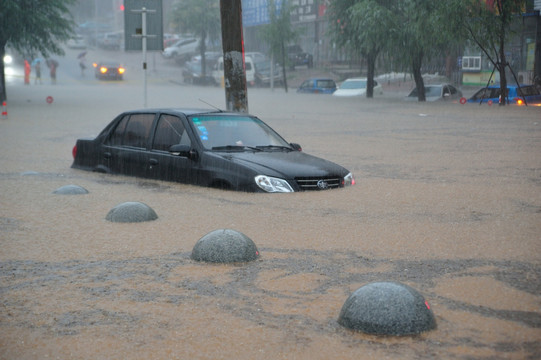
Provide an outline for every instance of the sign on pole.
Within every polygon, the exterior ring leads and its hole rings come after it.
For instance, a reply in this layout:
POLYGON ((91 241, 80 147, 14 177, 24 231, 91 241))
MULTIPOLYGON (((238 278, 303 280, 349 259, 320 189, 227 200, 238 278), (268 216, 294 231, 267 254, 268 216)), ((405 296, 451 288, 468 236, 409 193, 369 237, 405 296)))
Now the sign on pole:
POLYGON ((147 37, 147 42, 146 46, 148 51, 163 51, 163 19, 162 0, 124 0, 124 13, 125 35, 125 51, 143 51, 142 43, 143 23, 141 12, 143 8, 147 9, 146 23, 147 37))

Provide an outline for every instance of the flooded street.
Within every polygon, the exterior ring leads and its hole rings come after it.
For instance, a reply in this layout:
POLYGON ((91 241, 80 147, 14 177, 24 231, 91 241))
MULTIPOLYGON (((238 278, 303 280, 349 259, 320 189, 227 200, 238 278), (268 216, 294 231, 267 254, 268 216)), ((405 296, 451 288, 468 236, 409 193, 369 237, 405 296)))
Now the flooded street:
MULTIPOLYGON (((21 80, 8 84, 8 120, 0 120, 0 359, 537 359, 541 355, 541 107, 510 107, 402 102, 400 93, 389 93, 378 99, 345 99, 258 88, 248 90, 248 108, 289 141, 300 143, 305 152, 336 162, 354 172, 357 185, 339 190, 285 194, 249 194, 71 169, 73 147, 77 138, 95 136, 121 111, 144 107, 141 77, 127 74, 124 82, 96 82, 89 73, 84 79, 60 74, 57 86, 50 85, 45 73, 43 85, 23 86, 21 80), (400 281, 416 289, 427 299, 436 317, 437 329, 417 336, 397 337, 367 335, 345 329, 336 322, 341 308, 351 292, 373 281, 400 281), (190 260, 193 245, 206 234, 222 227, 240 231, 252 239, 262 254, 258 260, 247 264, 213 265, 190 260), (127 201, 141 201, 156 211, 158 220, 140 223, 111 223, 104 218, 114 206, 127 201), (73 183, 90 191, 85 195, 55 195, 54 190, 73 183)), ((148 107, 208 107, 204 102, 223 108, 226 99, 222 88, 181 85, 169 75, 156 72, 149 78, 148 107)), ((58 70, 68 71, 65 63, 58 70)))

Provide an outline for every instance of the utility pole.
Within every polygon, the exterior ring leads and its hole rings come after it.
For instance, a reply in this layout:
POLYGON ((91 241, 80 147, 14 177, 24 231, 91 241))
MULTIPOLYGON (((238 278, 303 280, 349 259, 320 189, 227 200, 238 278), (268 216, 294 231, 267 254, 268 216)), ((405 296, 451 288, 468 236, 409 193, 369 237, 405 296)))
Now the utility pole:
POLYGON ((248 111, 247 90, 244 54, 242 24, 242 11, 241 0, 220 0, 220 7, 222 34, 222 41, 224 65, 224 81, 226 100, 226 107, 228 111, 233 111, 246 113, 248 111))

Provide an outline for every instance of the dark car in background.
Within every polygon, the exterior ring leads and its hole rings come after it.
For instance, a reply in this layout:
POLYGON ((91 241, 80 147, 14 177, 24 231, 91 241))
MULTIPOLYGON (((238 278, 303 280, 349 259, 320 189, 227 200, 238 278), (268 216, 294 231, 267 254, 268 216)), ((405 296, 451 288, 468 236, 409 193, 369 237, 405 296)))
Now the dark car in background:
POLYGON ((112 61, 102 61, 104 62, 93 63, 93 67, 95 68, 95 77, 100 80, 123 80, 124 72, 125 74, 125 69, 120 63, 112 61))
POLYGON ((304 153, 298 144, 289 143, 261 120, 251 115, 202 109, 144 109, 120 113, 95 139, 78 139, 72 153, 74 158, 72 168, 156 179, 211 187, 252 192, 292 192, 312 190, 324 190, 344 187, 355 184, 354 176, 346 169, 332 162, 304 153))
MULTIPOLYGON (((515 85, 509 85, 507 88, 507 92, 506 96, 509 103, 520 106, 523 105, 530 105, 541 106, 541 92, 539 88, 534 85, 521 85, 520 87, 515 85)), ((499 83, 478 90, 474 95, 467 100, 470 103, 486 103, 490 104, 494 103, 498 104, 500 100, 501 90, 499 83)))
POLYGON ((203 75, 202 61, 200 55, 194 57, 189 61, 185 63, 182 70, 183 82, 196 85, 217 85, 217 84, 213 76, 213 70, 216 64, 217 60, 222 54, 218 52, 205 52, 205 74, 203 75))
POLYGON ((329 78, 312 78, 304 81, 297 90, 298 93, 303 93, 324 94, 332 94, 337 88, 336 84, 334 80, 329 78))
POLYGON ((295 69, 296 66, 301 66, 305 65, 309 68, 313 68, 313 56, 302 49, 300 45, 288 45, 287 48, 287 53, 288 61, 290 69, 295 69))

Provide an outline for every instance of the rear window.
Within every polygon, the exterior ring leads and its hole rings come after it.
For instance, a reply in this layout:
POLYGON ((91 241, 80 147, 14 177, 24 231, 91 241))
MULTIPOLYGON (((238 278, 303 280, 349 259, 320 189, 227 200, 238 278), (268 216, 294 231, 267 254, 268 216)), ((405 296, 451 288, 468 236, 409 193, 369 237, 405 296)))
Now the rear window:
POLYGON ((332 88, 336 87, 336 86, 333 80, 318 80, 316 86, 320 88, 332 88))
POLYGON ((518 92, 519 96, 531 96, 540 95, 540 93, 538 89, 534 86, 525 86, 518 89, 517 90, 517 94, 518 92))
POLYGON ((128 115, 124 116, 115 129, 111 136, 106 143, 109 145, 119 145, 142 148, 146 147, 147 141, 154 118, 154 114, 135 114, 130 116, 128 115))

